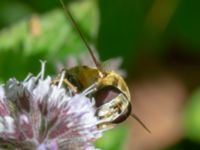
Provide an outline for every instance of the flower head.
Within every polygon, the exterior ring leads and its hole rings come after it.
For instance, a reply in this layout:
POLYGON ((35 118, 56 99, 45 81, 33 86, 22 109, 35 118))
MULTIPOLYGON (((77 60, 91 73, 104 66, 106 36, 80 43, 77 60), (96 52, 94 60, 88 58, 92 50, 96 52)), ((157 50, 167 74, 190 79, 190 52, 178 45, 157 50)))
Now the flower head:
POLYGON ((86 97, 90 90, 73 96, 59 85, 52 84, 52 78, 49 76, 44 79, 44 62, 43 65, 42 70, 37 77, 30 75, 23 81, 21 82, 13 78, 7 81, 4 85, 0 85, 0 149, 9 149, 32 150, 66 150, 95 149, 91 142, 102 136, 102 131, 97 128, 98 120, 95 116, 95 108, 93 102, 87 97, 86 97))

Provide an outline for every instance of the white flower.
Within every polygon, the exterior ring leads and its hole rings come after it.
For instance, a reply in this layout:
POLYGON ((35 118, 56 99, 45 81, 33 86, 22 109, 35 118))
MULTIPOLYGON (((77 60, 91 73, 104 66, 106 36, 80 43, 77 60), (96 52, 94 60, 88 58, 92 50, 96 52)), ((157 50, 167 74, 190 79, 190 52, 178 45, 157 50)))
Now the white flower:
POLYGON ((102 131, 97 128, 98 120, 95 116, 95 108, 90 98, 86 97, 91 90, 72 96, 63 88, 58 85, 52 85, 52 78, 49 76, 43 79, 44 73, 44 62, 43 64, 42 70, 37 77, 30 75, 23 82, 18 81, 14 78, 8 80, 6 84, 0 86, 0 149, 35 150, 92 150, 96 148, 91 143, 102 136, 102 131))

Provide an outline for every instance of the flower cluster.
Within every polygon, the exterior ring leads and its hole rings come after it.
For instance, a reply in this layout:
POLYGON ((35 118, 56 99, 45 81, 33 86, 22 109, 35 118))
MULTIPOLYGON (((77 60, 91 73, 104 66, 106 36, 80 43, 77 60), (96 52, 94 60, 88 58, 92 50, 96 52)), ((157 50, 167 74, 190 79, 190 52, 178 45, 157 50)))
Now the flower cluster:
POLYGON ((4 85, 0 85, 0 149, 33 150, 82 150, 80 149, 88 150, 92 150, 96 148, 91 143, 102 135, 102 131, 97 128, 98 119, 95 116, 95 108, 93 102, 87 96, 91 89, 85 89, 88 90, 73 96, 62 87, 61 84, 57 85, 52 84, 52 78, 49 76, 44 79, 44 62, 42 65, 42 69, 38 76, 29 75, 24 81, 20 82, 13 78, 7 81, 4 85))

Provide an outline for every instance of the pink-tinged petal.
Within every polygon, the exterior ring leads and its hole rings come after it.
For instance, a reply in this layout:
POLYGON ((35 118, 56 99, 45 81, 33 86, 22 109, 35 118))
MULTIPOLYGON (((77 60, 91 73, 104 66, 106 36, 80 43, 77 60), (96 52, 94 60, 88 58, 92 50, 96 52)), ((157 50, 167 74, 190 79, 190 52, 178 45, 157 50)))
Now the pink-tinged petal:
POLYGON ((73 96, 63 88, 56 85, 52 85, 52 78, 49 76, 44 79, 33 76, 30 76, 23 81, 19 81, 14 78, 10 79, 5 85, 0 85, 0 149, 11 149, 34 150, 67 150, 65 149, 74 150, 94 150, 95 148, 92 143, 95 140, 101 137, 103 131, 102 131, 96 127, 99 121, 95 115, 96 110, 92 100, 85 95, 84 92, 73 96))

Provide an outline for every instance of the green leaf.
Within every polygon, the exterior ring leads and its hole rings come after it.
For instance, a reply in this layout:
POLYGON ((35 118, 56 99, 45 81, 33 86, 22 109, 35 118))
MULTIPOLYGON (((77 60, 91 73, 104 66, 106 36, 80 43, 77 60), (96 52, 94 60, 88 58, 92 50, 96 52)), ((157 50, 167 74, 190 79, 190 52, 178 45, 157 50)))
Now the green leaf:
MULTIPOLYGON (((11 76, 19 77, 21 79, 29 72, 37 73, 40 67, 39 63, 39 59, 47 60, 48 62, 47 66, 48 66, 47 70, 51 72, 53 71, 55 66, 55 62, 59 60, 66 59, 67 55, 71 53, 78 55, 86 51, 86 49, 82 41, 72 26, 70 22, 65 15, 63 9, 56 9, 43 15, 37 15, 36 22, 40 31, 39 35, 35 35, 32 31, 30 25, 30 19, 25 19, 12 25, 11 26, 0 31, 0 78, 4 80, 11 76)), ((88 0, 74 3, 70 3, 70 8, 74 16, 81 28, 87 36, 88 38, 93 39, 97 30, 98 25, 97 21, 98 17, 97 9, 95 1, 88 0)))
POLYGON ((97 141, 96 144, 97 147, 102 149, 103 150, 122 150, 123 148, 124 143, 128 132, 128 129, 126 125, 120 125, 115 128, 105 132, 102 138, 97 141))
POLYGON ((196 91, 195 91, 191 98, 186 107, 186 110, 184 119, 185 123, 186 135, 192 140, 194 140, 200 142, 200 115, 199 117, 200 113, 200 89, 196 91))
POLYGON ((193 53, 198 53, 199 55, 200 39, 200 29, 199 31, 200 22, 199 15, 200 11, 199 7, 200 3, 200 1, 194 1, 183 0, 179 1, 179 4, 175 13, 170 23, 169 27, 172 28, 169 30, 169 34, 170 32, 172 33, 173 31, 173 37, 175 34, 175 38, 178 38, 179 41, 184 44, 185 43, 189 44, 193 48, 188 49, 191 54, 192 49, 193 51, 193 53))

